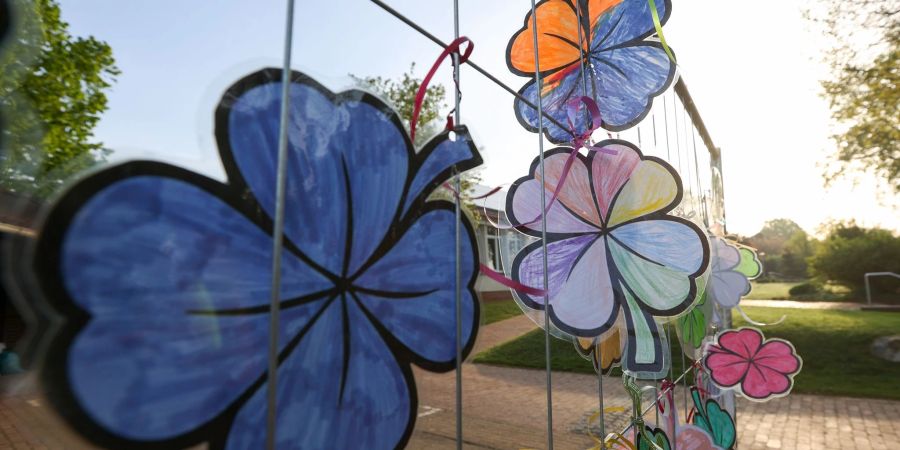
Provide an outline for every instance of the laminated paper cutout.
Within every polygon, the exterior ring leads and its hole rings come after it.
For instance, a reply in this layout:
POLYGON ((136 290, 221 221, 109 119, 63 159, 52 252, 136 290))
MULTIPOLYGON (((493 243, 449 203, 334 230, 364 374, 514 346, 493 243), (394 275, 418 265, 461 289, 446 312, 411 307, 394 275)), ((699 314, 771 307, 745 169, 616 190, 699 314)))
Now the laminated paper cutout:
POLYGON ((757 252, 753 249, 749 247, 739 245, 740 258, 740 262, 733 270, 737 271, 745 275, 749 280, 753 280, 759 277, 762 273, 762 265, 759 259, 757 252))
POLYGON ((711 437, 711 443, 693 447, 683 446, 680 438, 678 442, 678 448, 694 448, 698 450, 709 448, 730 450, 734 448, 736 440, 736 429, 734 419, 715 399, 709 398, 703 401, 697 388, 692 388, 691 393, 695 410, 693 417, 693 426, 687 425, 682 428, 693 428, 690 441, 701 442, 711 437), (701 432, 706 438, 700 436, 701 432))
MULTIPOLYGON (((741 297, 749 293, 751 288, 748 275, 744 273, 752 270, 752 260, 749 262, 743 261, 743 255, 739 248, 720 237, 714 236, 710 238, 713 257, 712 262, 712 272, 710 277, 708 291, 713 300, 723 308, 730 309, 738 305, 741 297)), ((757 265, 759 269, 752 271, 758 275, 761 271, 761 265, 757 265)))
MULTIPOLYGON (((709 247, 704 233, 692 222, 668 214, 682 199, 681 179, 669 164, 657 158, 644 156, 633 144, 620 140, 607 140, 597 145, 618 151, 616 155, 593 151, 589 156, 578 155, 558 198, 546 214, 547 242, 539 240, 523 248, 514 258, 510 275, 515 281, 531 286, 543 286, 543 244, 547 245, 549 274, 549 315, 553 326, 572 336, 590 338, 602 335, 614 327, 620 314, 625 318, 625 353, 622 367, 630 372, 657 373, 665 367, 660 332, 654 317, 674 317, 686 311, 696 299, 698 277, 705 273, 709 260, 709 247)), ((546 190, 546 201, 550 200, 571 149, 558 148, 545 153, 546 180, 541 181, 537 159, 533 162, 530 174, 514 182, 509 191, 506 208, 510 222, 524 233, 540 238, 540 221, 533 220, 542 213, 541 189, 546 190)), ((532 309, 545 310, 544 297, 517 293, 523 304, 532 309)))
POLYGON ((685 314, 678 318, 677 325, 677 329, 682 345, 682 349, 686 355, 692 359, 697 359, 707 332, 711 310, 706 289, 707 280, 700 278, 698 281, 698 288, 697 301, 687 314, 685 314))
MULTIPOLYGON (((543 84, 540 93, 534 81, 535 57, 531 12, 526 15, 523 27, 508 41, 507 64, 512 73, 533 79, 518 91, 535 106, 539 94, 542 98, 543 112, 566 125, 566 105, 569 99, 586 96, 595 100, 599 106, 604 128, 613 131, 620 131, 634 126, 648 114, 654 97, 659 95, 669 87, 675 77, 675 66, 659 42, 647 40, 656 32, 648 0, 542 0, 536 7, 538 55, 543 84)), ((513 108, 519 121, 529 131, 537 132, 538 116, 536 109, 517 99, 513 108)), ((545 119, 543 125, 547 138, 556 143, 572 141, 569 129, 564 129, 545 119)), ((665 23, 671 13, 671 0, 660 0, 655 2, 660 22, 665 23)), ((589 130, 590 118, 580 114, 574 125, 579 136, 589 130)))
POLYGON ((663 450, 728 450, 733 448, 735 441, 736 431, 733 419, 714 399, 708 399, 705 403, 701 399, 698 389, 691 388, 695 412, 693 424, 681 424, 679 418, 680 416, 673 391, 662 394, 659 417, 662 423, 660 428, 653 424, 647 424, 645 433, 639 434, 635 439, 637 449, 646 450, 652 450, 656 448, 663 450), (656 446, 651 445, 648 439, 653 442, 656 446))
POLYGON ((623 335, 623 327, 621 319, 620 324, 604 335, 593 338, 576 337, 574 344, 576 349, 581 356, 591 361, 596 373, 606 374, 615 366, 620 364, 624 350, 625 341, 623 335))
MULTIPOLYGON (((225 93, 215 113, 215 133, 228 180, 225 184, 171 165, 146 161, 129 162, 100 171, 79 182, 56 203, 38 240, 34 265, 47 299, 66 319, 47 356, 43 379, 49 398, 75 429, 100 445, 112 448, 184 448, 207 441, 211 448, 265 449, 268 338, 269 337, 272 234, 282 71, 269 68, 242 78, 225 93)), ((276 448, 395 448, 408 441, 416 417, 417 399, 411 363, 435 371, 450 371, 456 366, 455 283, 455 215, 452 203, 425 200, 454 170, 474 167, 482 161, 463 128, 455 141, 442 132, 416 153, 398 115, 379 99, 357 90, 334 94, 305 75, 294 72, 290 88, 289 150, 285 209, 285 250, 282 265, 276 448)), ((461 245, 463 355, 467 355, 475 340, 480 310, 473 290, 479 265, 472 226, 464 220, 461 245)))
POLYGON ((703 361, 713 383, 723 389, 732 389, 751 400, 762 401, 787 395, 793 387, 794 377, 801 371, 802 361, 791 343, 785 340, 775 338, 765 339, 761 331, 754 328, 740 328, 742 329, 725 331, 716 336, 715 343, 709 347, 708 352, 703 361))

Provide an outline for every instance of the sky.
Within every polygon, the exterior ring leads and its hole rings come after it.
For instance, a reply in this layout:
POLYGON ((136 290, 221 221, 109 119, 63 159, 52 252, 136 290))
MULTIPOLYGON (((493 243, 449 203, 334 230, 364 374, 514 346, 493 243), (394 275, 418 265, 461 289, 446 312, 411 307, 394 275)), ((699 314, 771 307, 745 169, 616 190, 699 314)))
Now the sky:
MULTIPOLYGON (((900 230, 900 202, 892 193, 880 191, 874 179, 861 176, 824 188, 822 166, 833 149, 827 102, 819 97, 819 82, 829 71, 818 61, 825 43, 801 16, 805 0, 761 0, 753 4, 716 0, 675 0, 672 15, 665 27, 665 37, 678 56, 679 68, 715 144, 722 150, 728 232, 750 235, 756 233, 767 219, 787 217, 811 233, 824 221, 854 219, 860 224, 900 230)), ((60 0, 64 18, 74 35, 92 35, 110 44, 122 73, 109 94, 109 107, 96 130, 96 138, 114 151, 109 163, 132 159, 151 159, 169 162, 225 181, 212 133, 214 108, 225 89, 242 76, 264 67, 280 67, 284 47, 285 1, 259 0, 178 1, 60 0)), ((297 1, 292 58, 294 69, 306 72, 336 92, 353 86, 348 75, 397 77, 416 62, 415 73, 422 77, 441 49, 367 0, 297 1)), ((462 121, 469 127, 486 161, 480 172, 484 185, 504 185, 525 174, 538 149, 538 136, 523 130, 513 117, 513 97, 465 66, 461 75, 462 121)), ((504 54, 508 40, 520 27, 531 2, 523 0, 460 0, 460 29, 476 44, 472 59, 516 90, 528 80, 507 71, 504 54)), ((393 0, 390 5, 446 41, 453 39, 452 2, 393 0)), ((441 69, 434 82, 452 86, 450 65, 441 69)))

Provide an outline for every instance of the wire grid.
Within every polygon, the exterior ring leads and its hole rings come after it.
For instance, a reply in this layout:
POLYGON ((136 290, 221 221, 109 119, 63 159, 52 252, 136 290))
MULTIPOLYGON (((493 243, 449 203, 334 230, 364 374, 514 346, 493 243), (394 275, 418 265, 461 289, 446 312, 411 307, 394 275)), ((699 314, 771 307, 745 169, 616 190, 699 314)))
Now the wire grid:
MULTIPOLYGON (((654 102, 650 114, 640 123, 631 129, 616 133, 616 137, 638 143, 643 152, 665 158, 687 180, 684 199, 676 212, 684 217, 697 221, 708 227, 716 223, 724 224, 724 193, 721 187, 721 153, 714 145, 682 80, 678 78, 673 87, 654 102)), ((564 129, 568 128, 542 111, 539 98, 536 106, 495 76, 470 60, 465 62, 477 72, 538 112, 540 117, 564 129)), ((549 348, 549 327, 545 324, 546 340, 545 355, 547 363, 547 445, 550 450, 553 446, 552 421, 552 387, 549 348)), ((430 32, 380 0, 371 1, 442 48, 447 48, 447 44, 430 32)), ((461 358, 458 351, 456 384, 457 394, 457 448, 461 448, 463 442, 461 358)), ((287 0, 288 12, 285 36, 285 73, 289 73, 294 0, 287 0)), ((273 391, 268 405, 267 448, 274 448, 275 422, 274 418, 275 402, 273 391)), ((454 53, 454 90, 456 123, 460 123, 459 57, 454 53)), ((601 430, 605 429, 603 382, 604 375, 598 373, 598 394, 601 430)), ((273 258, 273 292, 280 291, 280 258, 273 258)), ((675 384, 684 381, 684 411, 687 415, 686 376, 692 369, 688 368, 676 378, 671 374, 675 384)), ((538 147, 543 171, 543 121, 538 121, 538 147)), ((455 37, 459 37, 458 0, 453 0, 455 37)), ((642 412, 647 414, 666 393, 656 390, 655 400, 642 412)), ((283 221, 283 196, 278 197, 276 208, 282 211, 282 218, 276 217, 276 224, 283 221)), ((457 261, 456 291, 457 315, 460 301, 458 267, 457 261)), ((542 82, 535 54, 535 81, 539 87, 542 82)), ((273 304, 273 330, 277 329, 277 316, 278 304, 273 304)), ((532 30, 535 39, 534 50, 538 52, 536 22, 532 30)), ((668 339, 670 368, 673 360, 671 339, 668 339)), ((534 20, 535 1, 531 0, 532 19, 534 20)), ((283 180, 280 176, 276 183, 282 191, 283 180)), ((270 345, 277 348, 276 333, 270 345)), ((459 178, 457 173, 454 181, 459 192, 459 178)), ((284 131, 286 118, 283 114, 281 126, 284 131)), ((546 266, 546 244, 542 247, 546 266)), ((457 228, 459 223, 459 207, 457 202, 457 228)), ((542 216, 542 228, 546 228, 546 219, 542 216)), ((279 174, 284 163, 279 160, 279 174)), ((575 8, 580 18, 582 10, 575 8)), ((579 41, 583 38, 579 27, 579 41)), ((457 239, 457 254, 460 245, 457 239)), ((631 426, 621 432, 626 433, 631 426)))

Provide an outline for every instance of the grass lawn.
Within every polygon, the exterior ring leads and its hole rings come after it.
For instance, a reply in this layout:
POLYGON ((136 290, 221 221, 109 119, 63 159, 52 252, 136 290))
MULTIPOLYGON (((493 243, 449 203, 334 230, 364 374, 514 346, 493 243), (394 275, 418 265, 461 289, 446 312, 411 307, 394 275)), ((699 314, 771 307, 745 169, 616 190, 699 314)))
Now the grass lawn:
POLYGON ((745 298, 750 299, 783 300, 790 299, 789 290, 793 287, 802 283, 800 282, 773 282, 765 283, 751 282, 752 290, 745 298))
POLYGON ((480 303, 482 307, 481 312, 482 315, 481 320, 482 325, 485 325, 493 323, 522 314, 522 312, 518 305, 512 300, 498 300, 500 301, 491 300, 480 303))
MULTIPOLYGON (((796 377, 794 392, 880 398, 900 400, 900 364, 883 361, 871 355, 868 347, 876 337, 900 333, 900 313, 744 307, 745 311, 754 319, 764 322, 775 321, 784 314, 788 316, 783 324, 762 328, 767 337, 781 337, 792 342, 804 360, 802 372, 796 377)), ((480 353, 473 360, 480 363, 544 369, 543 330, 535 330, 515 340, 480 353)), ((590 363, 579 356, 568 342, 553 339, 551 349, 551 364, 554 370, 593 373, 590 363)), ((673 345, 676 373, 680 373, 680 351, 676 341, 673 345)), ((735 326, 744 325, 739 316, 735 316, 735 326)))
MULTIPOLYGON (((789 290, 793 287, 804 283, 802 282, 765 282, 763 283, 751 281, 752 291, 744 298, 751 299, 777 300, 814 301, 827 301, 860 302, 864 302, 864 293, 855 292, 851 289, 843 285, 828 283, 822 286, 820 291, 815 293, 799 295, 790 295, 789 290)), ((891 295, 883 295, 881 296, 890 299, 891 295)))

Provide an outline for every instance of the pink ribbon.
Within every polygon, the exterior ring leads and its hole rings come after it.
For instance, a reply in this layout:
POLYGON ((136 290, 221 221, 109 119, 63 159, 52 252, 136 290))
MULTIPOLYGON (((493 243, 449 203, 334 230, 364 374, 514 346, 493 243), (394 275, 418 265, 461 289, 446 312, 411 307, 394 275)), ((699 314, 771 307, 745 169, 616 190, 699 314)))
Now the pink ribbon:
POLYGON ((581 96, 568 100, 567 105, 567 120, 573 135, 573 147, 563 167, 562 172, 549 202, 541 213, 531 220, 517 225, 503 228, 515 228, 533 225, 542 219, 550 210, 557 200, 565 183, 580 149, 584 148, 591 152, 600 152, 613 155, 617 155, 619 151, 603 147, 586 144, 593 132, 601 126, 602 121, 599 108, 594 100, 586 96, 581 96), (591 128, 584 133, 580 135, 575 132, 574 120, 579 108, 583 103, 591 117, 591 128))
MULTIPOLYGON (((465 50, 459 57, 459 64, 466 62, 474 49, 474 44, 468 37, 462 36, 453 41, 443 50, 423 80, 415 96, 413 113, 410 122, 410 137, 412 142, 415 142, 416 127, 428 85, 443 61, 450 55, 454 53, 458 54, 462 44, 468 42, 469 44, 465 50)), ((447 125, 452 127, 449 120, 447 125)))

